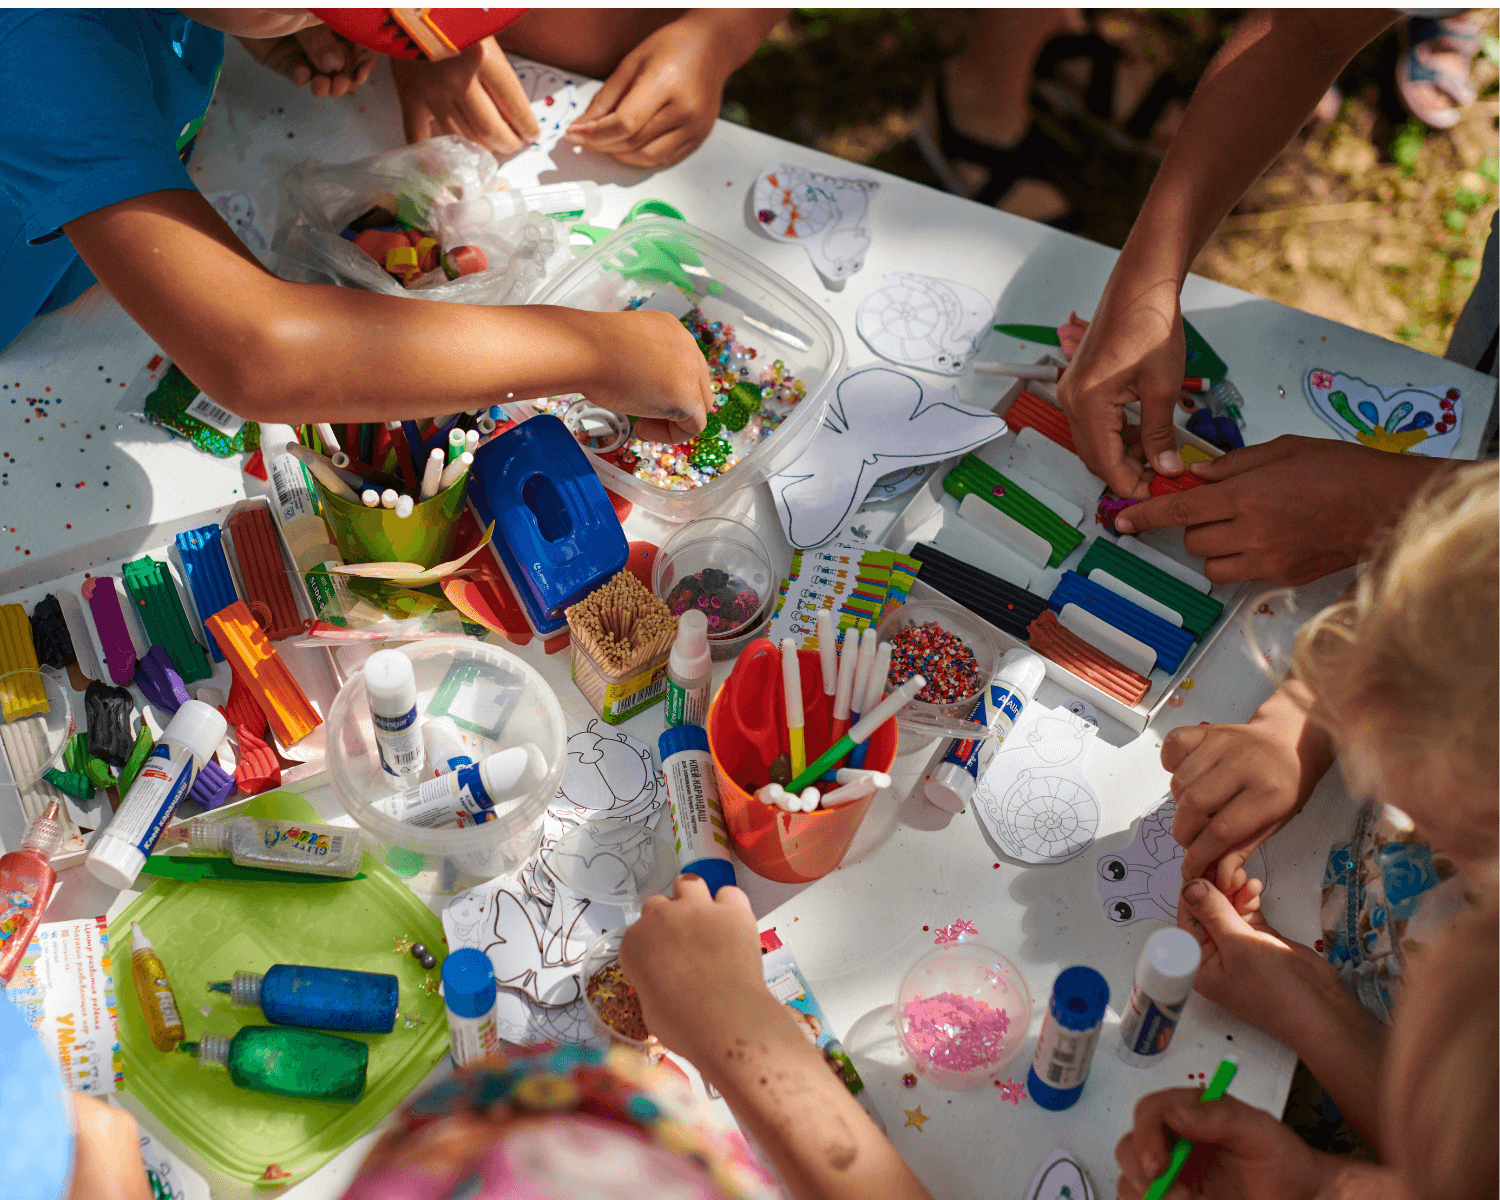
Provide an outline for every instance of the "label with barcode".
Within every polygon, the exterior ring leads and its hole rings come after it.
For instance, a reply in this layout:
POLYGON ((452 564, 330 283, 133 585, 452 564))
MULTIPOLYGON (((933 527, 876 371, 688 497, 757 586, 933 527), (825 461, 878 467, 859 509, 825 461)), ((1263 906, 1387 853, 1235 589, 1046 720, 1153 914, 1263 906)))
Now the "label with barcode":
POLYGON ((621 684, 607 684, 605 690, 605 700, 601 714, 606 721, 613 723, 621 721, 655 702, 664 695, 669 685, 666 673, 666 664, 662 663, 651 672, 644 672, 621 684))
POLYGON ((804 991, 794 972, 789 971, 768 982, 767 987, 777 1001, 784 1004, 803 995, 804 991))
POLYGON ((1081 1031, 1068 1030, 1059 1024, 1049 1011, 1045 1018, 1035 1051, 1034 1068, 1039 1078, 1057 1089, 1066 1091, 1082 1085, 1086 1079, 1101 1026, 1081 1031))
POLYGON ((227 437, 233 437, 244 425, 244 419, 231 413, 200 392, 186 408, 185 412, 215 429, 227 437))

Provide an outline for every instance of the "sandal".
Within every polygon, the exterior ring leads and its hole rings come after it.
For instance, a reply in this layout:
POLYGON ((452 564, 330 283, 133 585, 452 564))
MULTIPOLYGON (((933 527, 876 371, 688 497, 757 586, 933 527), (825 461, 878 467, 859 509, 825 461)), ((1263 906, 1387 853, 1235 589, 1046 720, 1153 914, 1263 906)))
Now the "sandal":
POLYGON ((981 188, 968 198, 989 207, 998 202, 1018 179, 1027 175, 1026 166, 1036 160, 1045 143, 1038 135, 1033 124, 1013 146, 1006 147, 984 142, 963 133, 954 124, 943 86, 943 74, 940 69, 931 85, 932 108, 937 129, 935 140, 923 121, 918 125, 913 136, 920 153, 948 191, 961 195, 965 194, 963 183, 953 165, 955 161, 969 162, 986 170, 988 175, 981 188))
POLYGON ((1402 51, 1396 67, 1397 88, 1404 107, 1416 118, 1435 130, 1449 130, 1458 123, 1462 109, 1475 102, 1476 92, 1469 80, 1469 68, 1480 49, 1481 36, 1458 17, 1438 18, 1414 16, 1408 19, 1402 30, 1402 51), (1455 57, 1464 63, 1461 73, 1453 64, 1455 57))

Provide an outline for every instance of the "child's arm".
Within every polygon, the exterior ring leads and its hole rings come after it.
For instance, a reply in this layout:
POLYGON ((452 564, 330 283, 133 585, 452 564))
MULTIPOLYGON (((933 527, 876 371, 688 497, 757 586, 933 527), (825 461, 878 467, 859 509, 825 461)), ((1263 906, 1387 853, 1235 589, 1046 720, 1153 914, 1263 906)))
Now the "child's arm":
POLYGON ((1172 833, 1186 849, 1182 870, 1185 880, 1210 875, 1224 892, 1231 892, 1233 877, 1250 853, 1290 821, 1305 805, 1313 789, 1334 761, 1334 748, 1326 733, 1309 719, 1306 708, 1288 692, 1298 685, 1287 683, 1260 706, 1247 725, 1205 725, 1177 727, 1165 737, 1160 754, 1163 767, 1172 772, 1171 791, 1177 802, 1172 833))
POLYGON ((702 880, 685 875, 676 881, 674 900, 656 896, 645 903, 640 920, 627 931, 621 947, 621 964, 639 995, 647 1026, 667 1047, 687 1057, 720 1093, 769 1157, 795 1200, 928 1200, 929 1194, 763 983, 755 919, 743 891, 725 886, 712 900, 702 880))
POLYGON ((665 166, 681 160, 698 147, 711 131, 720 111, 724 85, 729 76, 748 60, 788 9, 693 9, 644 38, 613 71, 582 116, 568 129, 568 139, 588 149, 605 153, 630 166, 665 166))
POLYGON ((66 223, 65 231, 90 269, 131 316, 201 389, 245 419, 296 424, 311 421, 368 422, 474 409, 504 401, 579 391, 607 409, 657 419, 641 430, 642 436, 677 442, 702 430, 712 400, 707 367, 693 337, 670 314, 655 312, 596 313, 559 307, 462 305, 280 280, 256 262, 200 193, 168 189, 121 201, 66 223))

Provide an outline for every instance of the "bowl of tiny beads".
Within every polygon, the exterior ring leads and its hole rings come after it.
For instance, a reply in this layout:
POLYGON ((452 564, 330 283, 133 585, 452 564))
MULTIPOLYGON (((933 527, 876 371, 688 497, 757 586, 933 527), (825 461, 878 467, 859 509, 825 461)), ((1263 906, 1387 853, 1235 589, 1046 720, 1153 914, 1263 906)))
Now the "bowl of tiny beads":
POLYGON ((706 517, 679 527, 657 551, 652 570, 653 591, 677 617, 695 606, 707 616, 710 653, 715 660, 732 658, 765 627, 777 589, 777 578, 765 542, 749 525, 733 517, 706 517))
POLYGON ((978 699, 998 669, 1002 648, 989 626, 962 606, 939 596, 922 597, 920 579, 907 601, 886 614, 878 626, 878 641, 892 643, 892 660, 886 688, 893 691, 914 674, 923 675, 927 685, 896 719, 902 730, 918 736, 967 736, 976 729, 968 720, 978 699))
MULTIPOLYGON (((812 438, 833 396, 833 386, 845 366, 845 346, 836 322, 804 293, 726 242, 681 221, 654 216, 629 222, 601 241, 552 282, 534 302, 599 311, 638 309, 670 312, 692 333, 710 369, 713 404, 706 429, 688 442, 669 446, 630 436, 621 443, 580 441, 608 489, 670 521, 688 521, 707 514, 735 490, 757 484, 790 467, 812 438)), ((570 407, 589 404, 587 398, 572 393, 506 406, 517 420, 542 411, 566 420, 570 407)))

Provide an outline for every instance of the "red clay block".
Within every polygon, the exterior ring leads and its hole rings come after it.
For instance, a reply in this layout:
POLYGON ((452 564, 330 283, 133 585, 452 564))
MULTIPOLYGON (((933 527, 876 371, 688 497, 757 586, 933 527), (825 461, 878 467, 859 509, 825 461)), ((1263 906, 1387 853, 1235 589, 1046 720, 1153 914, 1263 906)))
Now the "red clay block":
POLYGON ((303 625, 290 584, 273 518, 268 509, 256 508, 234 514, 227 521, 247 600, 253 609, 257 603, 265 606, 267 617, 264 626, 267 637, 276 642, 303 630, 303 625))
POLYGON ((1188 471, 1178 476, 1169 476, 1157 475, 1153 480, 1150 486, 1151 496, 1156 497, 1182 492, 1203 485, 1206 481, 1188 471))
POLYGON ((1024 428, 1035 428, 1042 434, 1071 452, 1077 453, 1067 417, 1060 409, 1031 393, 1022 390, 1004 415, 1008 427, 1014 432, 1024 428))

